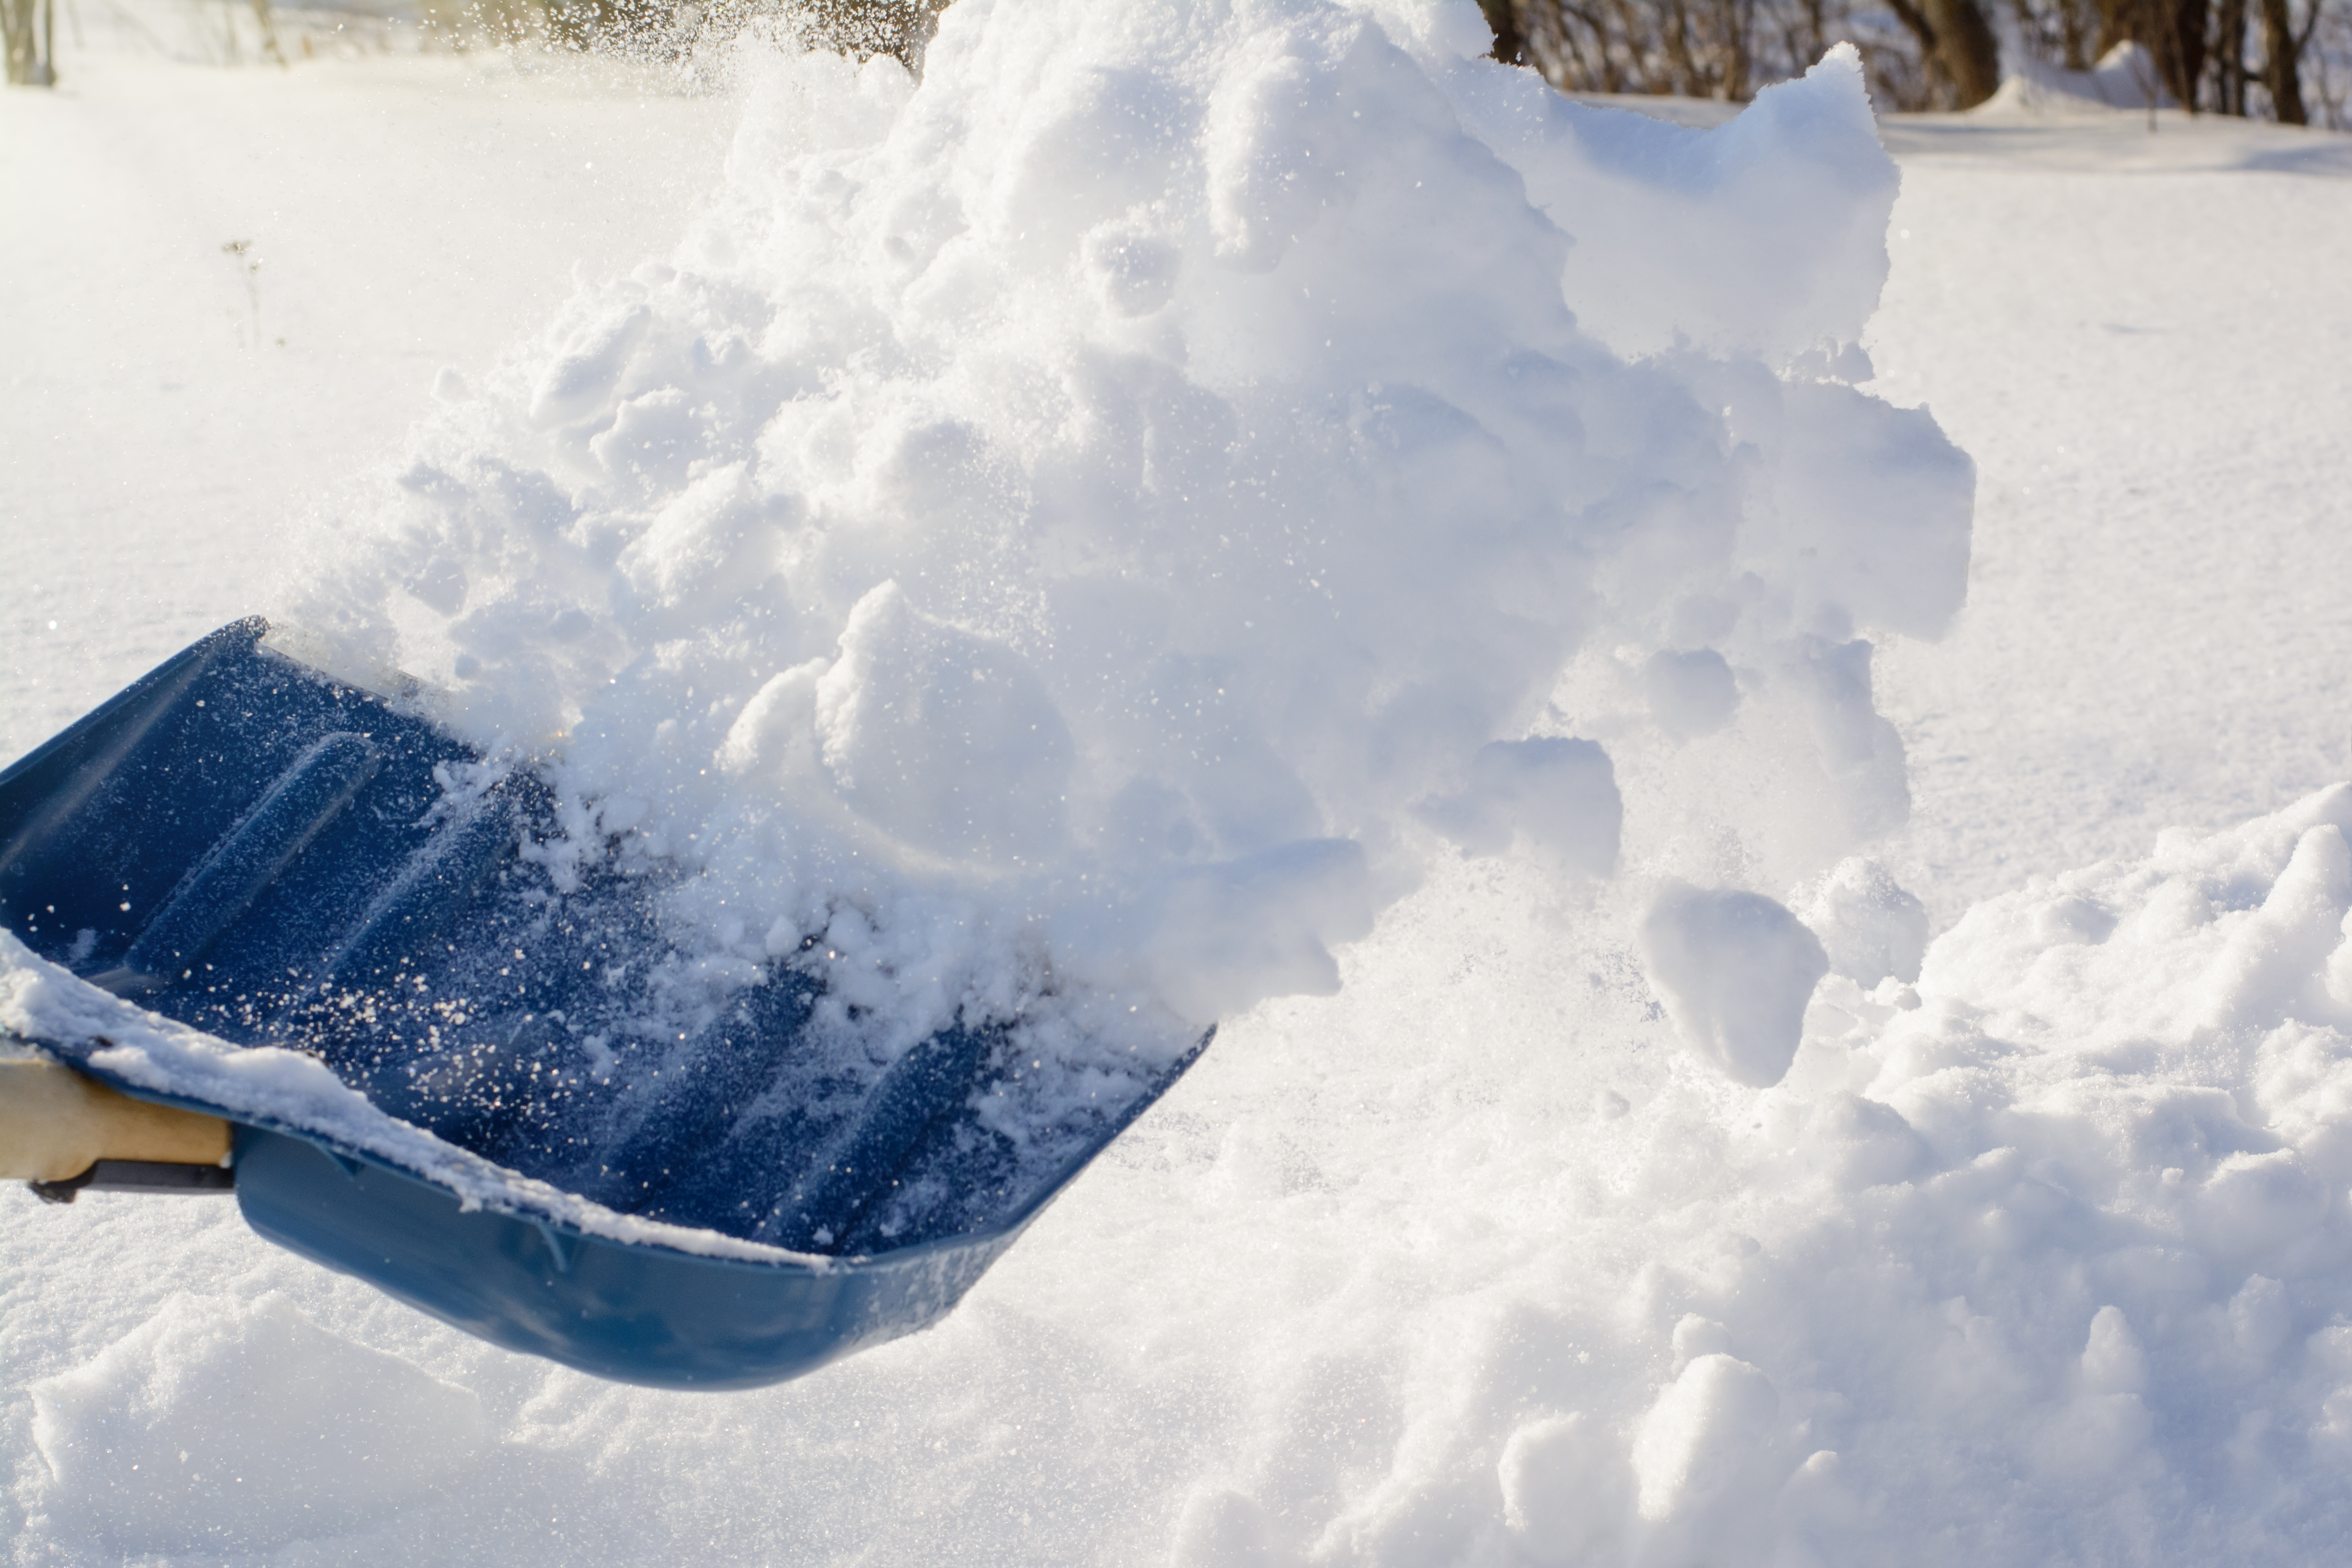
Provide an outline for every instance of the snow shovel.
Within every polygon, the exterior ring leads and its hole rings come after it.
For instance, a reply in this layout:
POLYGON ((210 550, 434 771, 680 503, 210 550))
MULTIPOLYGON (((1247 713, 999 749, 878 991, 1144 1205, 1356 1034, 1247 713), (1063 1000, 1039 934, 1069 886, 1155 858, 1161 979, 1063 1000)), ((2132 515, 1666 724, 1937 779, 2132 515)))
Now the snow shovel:
POLYGON ((984 1023, 942 1030, 884 1066, 844 1064, 811 1025, 823 982, 782 961, 698 1032, 631 1052, 619 1070, 608 1040, 643 1024, 646 978, 670 952, 655 912, 666 874, 614 852, 556 876, 534 849, 556 837, 554 795, 528 769, 493 777, 476 751, 415 713, 413 703, 337 682, 267 646, 257 618, 206 637, 0 774, 0 1007, 29 1059, 0 1062, 0 1171, 61 1202, 87 1190, 233 1194, 255 1231, 493 1342, 628 1383, 711 1389, 772 1384, 938 1321, 1088 1161, 1164 1092, 1209 1043, 1135 1071, 1023 1151, 978 1112, 1019 1073, 1003 1027, 984 1023))

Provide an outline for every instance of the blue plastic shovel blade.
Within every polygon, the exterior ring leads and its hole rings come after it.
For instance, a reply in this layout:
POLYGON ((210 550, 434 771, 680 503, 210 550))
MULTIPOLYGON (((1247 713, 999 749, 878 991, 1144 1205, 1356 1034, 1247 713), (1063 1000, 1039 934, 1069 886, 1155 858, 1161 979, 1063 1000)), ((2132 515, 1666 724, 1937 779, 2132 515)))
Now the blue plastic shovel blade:
POLYGON ((661 1240, 615 1239, 517 1201, 469 1208, 429 1174, 284 1115, 126 1081, 92 1059, 102 1040, 33 1042, 131 1094, 237 1121, 235 1188, 256 1231, 492 1342, 626 1382, 718 1389, 775 1382, 939 1320, 1085 1164, 1174 1082, 1208 1039, 1098 1110, 1052 1169, 1031 1172, 972 1113, 994 1076, 1011 1070, 1001 1027, 958 1026, 862 1072, 824 1050, 809 1023, 822 984, 785 963, 734 997, 702 1031, 620 1073, 593 1070, 587 1041, 628 1026, 646 1000, 633 984, 670 952, 656 915, 667 872, 611 852, 558 882, 527 848, 557 837, 553 794, 528 769, 483 781, 480 754, 400 702, 332 679, 262 645, 267 625, 252 619, 204 638, 0 774, 0 921, 38 955, 131 1002, 237 1046, 287 1046, 315 1057, 379 1109, 504 1168, 623 1214, 677 1226, 661 1240), (761 1246, 699 1247, 696 1234, 761 1246))

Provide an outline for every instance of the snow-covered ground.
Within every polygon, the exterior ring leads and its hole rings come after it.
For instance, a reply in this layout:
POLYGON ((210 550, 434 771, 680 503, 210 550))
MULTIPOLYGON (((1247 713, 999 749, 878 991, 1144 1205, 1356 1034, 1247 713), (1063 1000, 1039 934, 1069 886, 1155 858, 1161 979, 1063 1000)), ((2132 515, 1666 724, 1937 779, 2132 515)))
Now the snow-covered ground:
POLYGON ((2336 272, 2352 226, 2352 138, 2165 116, 2152 135, 2145 116, 2118 111, 2043 119, 1921 117, 1887 129, 1906 179, 1889 243, 1895 267, 1870 342, 1885 395, 1924 401, 1980 467, 1969 613, 1943 645, 1890 648, 1882 675, 1912 760, 1916 885, 1945 918, 2028 875, 2142 848, 2165 826, 2217 827, 2273 806, 2352 770, 2352 728, 2335 701, 2352 614, 2327 540, 2347 516, 2347 410, 2352 410, 2352 323, 2336 272))
MULTIPOLYGON (((2352 772, 2334 665, 2350 654, 2352 332, 2352 144, 2341 138, 2105 112, 1918 120, 1884 128, 1903 171, 1870 391, 1929 408, 1979 473, 1969 605, 1944 640, 1882 647, 1876 691, 1910 754, 1911 824, 1874 849, 1946 933, 1916 988, 1826 981, 1788 1080, 1761 1092, 1725 1082, 1675 1049, 1614 931, 1517 860, 1451 861, 1342 957, 1341 994, 1262 1004, 932 1332, 763 1394, 690 1397, 618 1388, 491 1350, 257 1242, 225 1207, 99 1196, 63 1210, 0 1194, 0 1447, 17 1561, 1336 1563, 2327 1561, 2352 1525, 2352 961, 2336 955, 2352 879, 2342 797, 2293 804, 2352 772)), ((644 79, 402 54, 227 72, 144 58, 94 33, 58 93, 0 95, 0 279, 15 304, 0 457, 0 754, 13 756, 202 630, 256 607, 295 539, 430 411, 592 279, 669 252, 723 161, 734 108, 644 79)))
POLYGON ((0 679, 0 752, 21 754, 153 658, 250 609, 281 531, 390 451, 426 408, 440 367, 478 365, 551 313, 570 291, 574 265, 592 275, 623 269, 669 242, 717 172, 734 118, 728 107, 628 73, 518 70, 496 58, 369 53, 278 68, 214 69, 138 50, 93 10, 89 41, 56 92, 9 92, 0 148, 0 268, 12 300, 0 570, 7 599, 0 679))

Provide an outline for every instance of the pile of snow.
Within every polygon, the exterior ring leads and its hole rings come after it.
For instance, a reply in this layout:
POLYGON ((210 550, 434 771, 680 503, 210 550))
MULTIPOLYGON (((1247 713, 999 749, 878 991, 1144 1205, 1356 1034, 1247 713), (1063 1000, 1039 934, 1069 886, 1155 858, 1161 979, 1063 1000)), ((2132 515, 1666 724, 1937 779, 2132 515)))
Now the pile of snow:
POLYGON ((43 1383, 33 1396, 32 1433, 63 1502, 61 1523, 136 1553, 203 1553, 331 1517, 347 1531, 413 1506, 465 1478, 489 1443, 488 1424, 476 1394, 432 1377, 403 1359, 338 1338, 310 1321, 275 1291, 228 1313, 218 1301, 176 1294, 154 1318, 74 1372, 43 1383), (369 1478, 365 1494, 355 1496, 348 1479, 356 1473, 369 1478))
POLYGON ((2136 110, 2170 109, 2178 106, 2165 84, 2165 75, 2152 51, 2137 42, 2127 40, 2116 44, 2088 70, 2073 70, 2026 57, 1978 112, 2045 114, 2107 109, 2136 110))
MULTIPOLYGON (((1499 936, 1523 920, 1529 881, 1459 879, 1416 898, 1336 1003, 1274 1006, 1258 1049, 1308 1051, 1339 1035, 1365 1059, 1321 1075, 1307 1105, 1248 1110, 1203 1159, 1195 1210, 1150 1237, 1164 1247, 1187 1226, 1280 1240, 1250 1253, 1260 1374, 1295 1355, 1302 1370, 1257 1390, 1243 1440, 1187 1500, 1175 1562, 1776 1563, 2315 1560, 2333 1554, 2347 1521, 2341 1468, 2352 1443, 2352 786, 2211 837, 2168 834, 2149 857, 2043 879, 1976 907, 1928 950, 1916 981, 1823 979, 1784 1079, 1762 1091, 1727 1086, 1740 1047, 1681 1048, 1593 925, 1576 928, 1569 954, 1499 936), (1349 1384, 1341 1343, 1381 1346, 1394 1402, 1349 1384), (1328 1435, 1360 1415, 1384 1427, 1356 1447, 1328 1435), (1465 953, 1441 932, 1483 921, 1491 939, 1465 953), (1478 987, 1445 987, 1468 963, 1478 987)), ((1734 902, 1685 892, 1666 900, 1671 931, 1728 951, 1727 975, 1820 971, 1820 950, 1734 902)), ((1203 1374, 1207 1345, 1160 1329, 1196 1357, 1168 1382, 1203 1374)))
POLYGON ((1335 952, 1446 856, 1528 849, 1571 887, 1635 860, 1705 882, 1814 875, 1907 810, 1901 748, 1871 701, 1872 636, 1939 634, 1964 592, 1972 469, 1927 417, 1854 391, 1895 186, 1849 47, 1712 133, 1574 105, 1483 56, 1489 37, 1473 5, 963 0, 947 13, 918 87, 896 63, 747 47, 747 109, 723 184, 670 260, 581 292, 541 341, 472 389, 457 380, 382 507, 328 529, 289 608, 299 651, 357 679, 402 667, 439 688, 447 720, 507 753, 545 758, 571 804, 574 850, 618 841, 694 872, 668 911, 686 950, 673 1002, 690 1009, 777 963, 823 973, 828 1019, 881 1058, 951 1021, 1017 1020, 1028 1048, 1070 1065, 1104 1047, 1173 1049, 1265 996, 1333 990, 1335 952), (1698 862, 1675 848, 1697 814, 1712 837, 1698 862))
POLYGON ((1167 1562, 1182 1568, 1305 1562, 1428 1563, 2325 1561, 2342 1541, 2352 1427, 2352 785, 2233 830, 2049 879, 1978 906, 1928 950, 1916 984, 1823 979, 1784 1080, 1753 1090, 1682 1050, 1591 910, 1550 945, 1528 940, 1546 900, 1538 870, 1451 865, 1391 914, 1376 965, 1353 963, 1339 998, 1269 1004, 1240 1025, 1251 1048, 1209 1058, 1185 1107, 1155 1116, 943 1327, 785 1388, 737 1396, 655 1395, 469 1347, 408 1314, 333 1296, 326 1276, 289 1264, 308 1300, 163 1298, 32 1385, 15 1496, 47 1540, 130 1553, 266 1552, 302 1542, 401 1555, 454 1537, 498 1540, 534 1562, 642 1555, 685 1530, 727 1556, 926 1563, 981 1541, 1037 1561, 1167 1562))

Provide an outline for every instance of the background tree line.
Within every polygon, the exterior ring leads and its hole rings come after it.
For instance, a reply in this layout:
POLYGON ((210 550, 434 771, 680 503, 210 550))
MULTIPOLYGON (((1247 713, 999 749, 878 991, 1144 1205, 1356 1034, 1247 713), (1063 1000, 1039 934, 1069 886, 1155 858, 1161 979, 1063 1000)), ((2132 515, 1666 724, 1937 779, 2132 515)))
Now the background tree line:
MULTIPOLYGON (((381 0, 393 20, 421 24, 426 47, 456 49, 524 44, 674 58, 691 53, 698 43, 730 37, 754 18, 798 35, 804 43, 858 58, 887 52, 915 68, 948 0, 381 0)), ((6 81, 13 85, 54 86, 58 0, 0 0, 0 55, 5 55, 6 81)), ((303 17, 322 15, 335 22, 369 12, 366 3, 312 14, 298 0, 234 0, 239 11, 248 8, 259 58, 289 65, 289 47, 279 45, 280 24, 291 20, 299 35, 303 17)), ((236 64, 236 26, 231 22, 226 63, 236 64)))
MULTIPOLYGON (((1859 47, 1881 110, 1967 109, 1991 98, 2005 74, 2037 66, 2083 72, 2121 44, 2132 44, 2140 90, 2194 110, 2350 129, 2346 89, 2352 85, 2352 0, 1478 0, 1496 37, 1496 58, 1533 68, 1568 92, 1663 94, 1745 102, 1765 85, 1799 74, 1842 38, 1859 47)), ((451 41, 539 37, 568 47, 677 51, 758 14, 780 17, 814 43, 859 56, 887 51, 915 66, 948 0, 420 0, 426 26, 451 41)), ((54 79, 55 0, 0 0, 0 34, 10 83, 44 85, 54 79)), ((269 0, 252 0, 267 38, 269 0)))
MULTIPOLYGON (((2136 90, 2196 110, 2347 128, 2346 89, 2352 82, 2352 0, 1478 0, 1496 37, 1496 58, 1538 68, 1560 89, 1575 92, 1665 94, 1744 102, 1769 83, 1800 74, 1841 39, 1860 47, 1878 107, 1896 110, 1971 108, 1993 96, 2005 75, 2035 66, 2084 72, 2121 44, 2137 45, 2136 90)), ((750 13, 783 14, 813 42, 860 56, 887 51, 916 65, 946 0, 473 0, 540 18, 557 40, 583 47, 622 38, 644 44, 733 26, 750 13)))
POLYGON ((1848 38, 1859 47, 1882 110, 1967 109, 1991 98, 2004 74, 2028 63, 2085 71, 2120 44, 2137 44, 2147 92, 2195 110, 2346 128, 2345 88, 2352 71, 2352 13, 2346 0, 1480 0, 1496 38, 1496 58, 1532 66, 1566 91, 1662 94, 1744 101, 1765 85, 1800 73, 1834 42, 1848 38))

